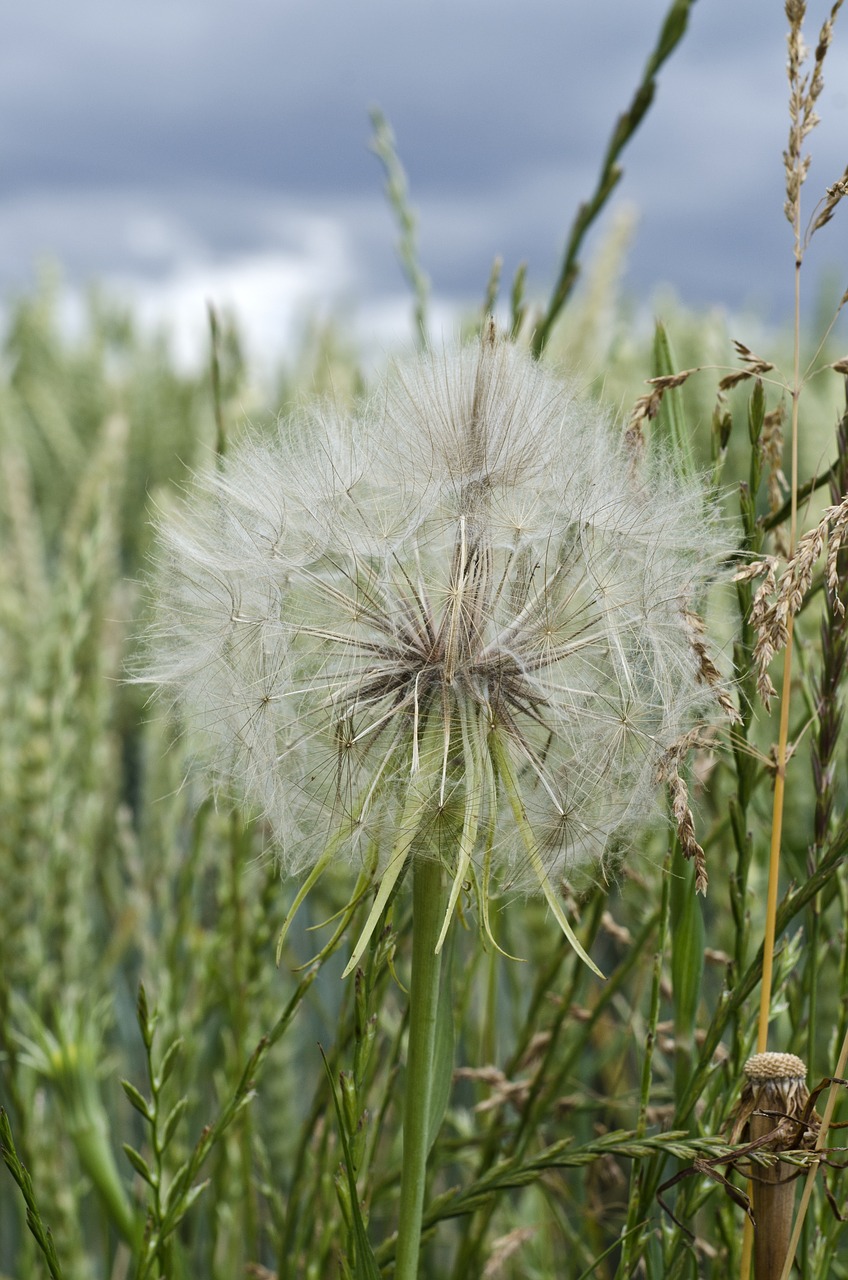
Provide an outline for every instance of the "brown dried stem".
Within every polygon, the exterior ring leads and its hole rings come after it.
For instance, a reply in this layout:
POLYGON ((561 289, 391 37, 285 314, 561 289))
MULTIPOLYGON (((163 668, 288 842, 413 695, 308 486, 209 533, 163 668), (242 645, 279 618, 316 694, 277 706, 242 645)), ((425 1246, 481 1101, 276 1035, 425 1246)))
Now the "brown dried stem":
MULTIPOLYGON (((747 1141, 757 1145, 760 1150, 778 1153, 811 1145, 818 1118, 808 1116, 809 1093, 806 1082, 807 1068, 801 1059, 787 1053, 758 1053, 747 1061, 744 1068, 746 1079, 738 1107, 731 1141, 747 1141)), ((754 1268, 756 1280, 774 1280, 783 1266, 790 1244, 797 1173, 778 1162, 749 1170, 749 1185, 755 1220, 754 1268)))

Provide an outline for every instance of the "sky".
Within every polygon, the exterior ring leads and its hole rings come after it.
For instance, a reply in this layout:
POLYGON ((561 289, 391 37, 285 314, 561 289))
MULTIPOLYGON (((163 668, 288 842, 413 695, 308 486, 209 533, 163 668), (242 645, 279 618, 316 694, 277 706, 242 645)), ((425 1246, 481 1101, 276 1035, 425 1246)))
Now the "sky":
MULTIPOLYGON (((361 336, 387 341, 409 335, 411 307, 395 253, 396 230, 384 196, 381 167, 369 148, 369 108, 379 106, 391 122, 418 216, 421 257, 432 286, 434 324, 449 328, 461 308, 480 303, 494 256, 503 256, 505 280, 526 260, 531 295, 548 295, 576 205, 591 192, 614 117, 630 102, 669 0, 418 0, 111 0, 27 0, 0 20, 0 303, 30 287, 44 261, 59 263, 69 299, 95 279, 151 322, 167 320, 185 352, 204 341, 207 299, 238 313, 253 349, 268 357, 284 351, 304 318, 342 312, 361 336)), ((636 211, 626 287, 645 304, 665 284, 690 305, 755 310, 767 322, 787 318, 791 301, 793 244, 784 216, 782 151, 788 130, 783 0, 696 0, 685 39, 660 72, 656 101, 623 157, 624 175, 609 209, 587 243, 589 256, 622 206, 636 211)), ((808 142, 814 159, 806 190, 808 210, 848 163, 848 17, 844 16, 826 65, 821 125, 808 142)), ((840 292, 848 283, 848 205, 817 238, 809 262, 809 282, 835 272, 840 292)), ((813 47, 827 8, 811 2, 807 35, 813 47)))

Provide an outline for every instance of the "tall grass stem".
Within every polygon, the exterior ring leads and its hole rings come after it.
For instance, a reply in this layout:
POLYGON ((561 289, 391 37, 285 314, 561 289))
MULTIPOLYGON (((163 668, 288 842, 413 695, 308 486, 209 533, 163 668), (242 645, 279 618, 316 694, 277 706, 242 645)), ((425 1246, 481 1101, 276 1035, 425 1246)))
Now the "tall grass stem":
MULTIPOLYGON (((779 1280, 788 1280, 791 1271, 819 1166, 819 1160, 814 1160, 809 1167, 798 1212, 790 1239, 788 1251, 779 1280)), ((834 1078, 831 1083, 815 1149, 817 1153, 822 1151, 825 1145, 837 1098, 848 1062, 848 1029, 846 1032, 842 1044, 834 1078)))
MULTIPOLYGON (((767 1049, 769 1024, 784 802, 789 718, 792 681, 794 618, 790 612, 787 622, 787 638, 785 646, 771 834, 762 980, 757 1042, 757 1051, 761 1053, 767 1049)), ((801 387, 800 360, 800 272, 802 267, 800 181, 795 196, 793 212, 793 227, 795 248, 792 409, 790 445, 791 453, 789 559, 794 553, 797 536, 798 481, 798 424, 801 387)), ((747 1217, 744 1226, 741 1280, 748 1280, 753 1249, 753 1229, 747 1217)), ((800 162, 800 124, 796 124, 797 138, 796 152, 800 162)))

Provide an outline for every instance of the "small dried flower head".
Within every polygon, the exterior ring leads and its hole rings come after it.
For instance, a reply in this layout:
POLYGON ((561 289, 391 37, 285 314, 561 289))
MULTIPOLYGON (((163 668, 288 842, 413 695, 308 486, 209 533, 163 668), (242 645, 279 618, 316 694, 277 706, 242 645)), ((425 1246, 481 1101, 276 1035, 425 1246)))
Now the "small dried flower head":
POLYGON ((745 1081, 736 1110, 731 1142, 770 1135, 770 1149, 787 1149, 808 1142, 812 1127, 806 1124, 809 1095, 806 1063, 795 1055, 782 1052, 760 1052, 750 1057, 744 1064, 745 1081), (752 1133, 752 1118, 760 1122, 754 1124, 752 1133))
POLYGON ((806 1082, 807 1068, 802 1059, 792 1054, 780 1052, 763 1052, 752 1055, 743 1066, 744 1073, 753 1087, 761 1086, 769 1082, 806 1082))
POLYGON ((184 506, 161 519, 154 590, 156 612, 143 677, 167 692, 194 732, 199 752, 217 775, 260 808, 274 829, 284 869, 295 872, 347 858, 379 876, 379 895, 354 961, 410 854, 442 859, 453 885, 446 927, 463 886, 476 890, 483 925, 489 933, 488 902, 496 888, 541 892, 576 945, 562 906, 561 885, 602 873, 609 848, 630 842, 652 806, 658 761, 717 697, 717 685, 703 681, 686 610, 702 590, 715 562, 715 543, 701 493, 653 458, 634 468, 632 455, 598 409, 580 401, 574 388, 492 334, 455 354, 428 354, 396 366, 377 395, 353 414, 322 403, 282 421, 274 438, 249 437, 233 449, 219 469, 200 477, 184 506))
MULTIPOLYGON (((749 1150, 780 1153, 815 1146, 821 1120, 812 1107, 806 1081, 807 1069, 804 1061, 792 1054, 781 1052, 760 1052, 749 1058, 744 1065, 745 1083, 736 1107, 730 1142, 735 1144, 741 1140, 752 1145, 749 1150)), ((746 1161, 736 1165, 750 1180, 755 1225, 754 1272, 756 1278, 782 1276, 786 1269, 794 1218, 794 1203, 798 1168, 781 1161, 765 1165, 746 1161)))

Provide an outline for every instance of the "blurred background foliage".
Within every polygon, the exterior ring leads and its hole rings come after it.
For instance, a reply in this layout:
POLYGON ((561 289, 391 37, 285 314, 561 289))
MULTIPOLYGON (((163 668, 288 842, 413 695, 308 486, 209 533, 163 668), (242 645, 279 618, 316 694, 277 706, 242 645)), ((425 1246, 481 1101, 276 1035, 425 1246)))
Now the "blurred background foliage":
MULTIPOLYGON (((273 426, 278 410, 315 391, 348 402, 372 379, 341 323, 305 328, 300 348, 267 385, 254 378, 232 317, 217 322, 217 394, 209 368, 177 369, 166 336, 143 331, 125 308, 96 290, 72 335, 60 318, 58 277, 47 274, 36 292, 11 304, 0 363, 0 878, 0 1096, 65 1277, 322 1277, 357 1274, 350 1197, 339 1171, 340 1143, 319 1042, 331 1064, 357 1163, 359 1196, 380 1264, 389 1267, 400 1151, 397 1079, 403 1053, 409 902, 401 894, 356 983, 339 982, 349 936, 327 947, 353 881, 344 866, 309 897, 276 968, 274 945, 296 887, 280 880, 264 826, 206 794, 178 728, 153 715, 123 673, 142 623, 150 511, 214 457, 218 430, 273 426)), ((706 901, 695 900, 667 828, 650 831, 625 864, 620 884, 599 887, 579 906, 582 939, 609 978, 601 985, 580 965, 538 902, 508 901, 497 924, 504 947, 529 963, 483 953, 473 927, 454 938, 456 1068, 433 1164, 427 1276, 724 1276, 738 1261, 742 1213, 716 1181, 692 1177, 667 1194, 692 1238, 657 1205, 657 1186, 724 1141, 743 1062, 753 1048, 771 799, 770 747, 777 731, 752 694, 746 591, 725 584, 709 604, 710 631, 747 720, 734 744, 728 731, 695 755, 692 791, 712 884, 706 901)), ((845 1026, 848 989, 845 742, 839 740, 832 763, 832 808, 816 841, 817 793, 809 758, 820 724, 821 674, 835 625, 816 590, 800 617, 785 844, 785 893, 773 1010, 775 1046, 807 1057, 814 1080, 831 1071, 845 1026)), ((657 302, 678 368, 704 367, 677 394, 704 475, 715 476, 744 557, 762 539, 770 501, 762 437, 749 431, 750 381, 728 394, 716 427, 716 384, 736 364, 733 336, 778 365, 791 363, 791 334, 764 334, 755 321, 688 312, 669 296, 657 302), (740 520, 740 487, 757 472, 748 527, 740 520)), ((550 340, 544 359, 568 370, 623 423, 655 366, 654 318, 621 290, 629 227, 626 215, 615 222, 550 340)), ((822 475, 837 457, 836 428, 845 408, 841 378, 816 376, 803 393, 800 476, 822 475)), ((11 1177, 0 1180, 0 1277, 24 1280, 47 1273, 11 1177)), ((839 1225, 819 1192, 800 1266, 805 1278, 848 1275, 837 1249, 839 1225)), ((809 524, 829 497, 822 486, 803 518, 809 524)), ((765 380, 765 410, 776 411, 782 393, 765 380)), ((839 706, 840 666, 829 696, 839 706)))

